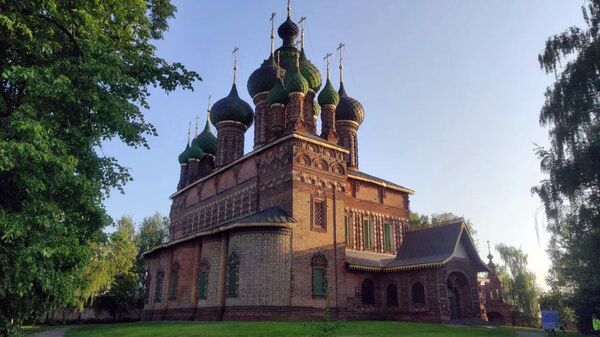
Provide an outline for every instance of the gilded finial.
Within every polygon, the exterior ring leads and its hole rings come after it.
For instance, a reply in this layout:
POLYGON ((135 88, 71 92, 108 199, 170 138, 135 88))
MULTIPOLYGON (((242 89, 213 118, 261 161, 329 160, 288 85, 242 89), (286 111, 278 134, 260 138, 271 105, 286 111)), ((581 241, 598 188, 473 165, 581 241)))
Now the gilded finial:
POLYGON ((331 53, 327 53, 323 59, 326 61, 326 77, 328 81, 330 77, 330 66, 329 59, 332 55, 331 53))
POLYGON ((211 97, 210 93, 208 97, 207 112, 207 123, 211 122, 210 121, 211 102, 211 97))
POLYGON ((291 18, 291 0, 288 0, 287 3, 287 17, 290 18, 291 18))
POLYGON ((194 138, 196 138, 198 134, 199 120, 199 113, 197 113, 195 120, 196 121, 195 124, 195 129, 194 138))
POLYGON ((299 69, 300 65, 300 53, 296 53, 296 68, 299 69))
POLYGON ((271 41, 271 56, 275 55, 274 54, 274 43, 275 39, 274 30, 274 19, 276 15, 276 14, 274 11, 271 15, 270 21, 271 23, 271 33, 270 37, 271 41))
POLYGON ((300 24, 301 28, 301 37, 300 39, 301 49, 304 49, 304 23, 307 18, 304 16, 302 16, 299 21, 298 24, 300 24))
POLYGON ((191 121, 189 121, 188 126, 188 138, 187 143, 189 147, 191 140, 191 138, 190 140, 191 134, 191 121))
POLYGON ((239 48, 235 46, 232 52, 232 53, 234 57, 233 75, 233 82, 235 85, 236 81, 236 73, 238 68, 237 67, 237 53, 239 50, 239 48))
POLYGON ((344 82, 343 81, 343 64, 342 49, 345 45, 345 44, 340 42, 337 48, 337 49, 339 53, 339 65, 340 83, 344 82))
POLYGON ((276 68, 277 66, 276 77, 279 78, 280 78, 280 51, 277 51, 276 60, 276 68))

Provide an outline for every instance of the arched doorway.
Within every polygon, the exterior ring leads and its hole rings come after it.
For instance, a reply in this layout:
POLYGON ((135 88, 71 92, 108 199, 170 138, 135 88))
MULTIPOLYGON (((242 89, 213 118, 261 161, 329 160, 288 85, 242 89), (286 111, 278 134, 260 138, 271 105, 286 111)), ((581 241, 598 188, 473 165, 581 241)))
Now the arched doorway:
POLYGON ((506 324, 506 320, 504 316, 501 314, 497 312, 493 311, 487 313, 488 321, 490 323, 498 325, 504 325, 506 324))
POLYGON ((397 289, 395 285, 390 283, 386 289, 386 302, 387 306, 393 307, 397 307, 398 305, 398 298, 397 289))
POLYGON ((361 298, 362 304, 374 304, 375 302, 374 289, 374 284, 373 280, 369 279, 365 279, 362 283, 361 288, 361 298))
POLYGON ((467 277, 463 274, 459 272, 453 272, 448 277, 447 282, 448 302, 449 304, 450 318, 454 320, 473 317, 470 292, 470 286, 467 277))

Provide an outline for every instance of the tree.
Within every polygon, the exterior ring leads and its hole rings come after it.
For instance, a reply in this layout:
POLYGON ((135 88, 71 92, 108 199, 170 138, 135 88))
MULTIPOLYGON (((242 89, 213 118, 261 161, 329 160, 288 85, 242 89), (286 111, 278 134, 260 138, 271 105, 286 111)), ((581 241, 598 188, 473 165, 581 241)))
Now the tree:
POLYGON ((121 189, 131 178, 127 170, 114 159, 97 153, 102 141, 116 138, 133 147, 147 146, 146 137, 157 134, 155 128, 145 120, 141 109, 148 109, 149 86, 159 87, 168 92, 180 87, 190 89, 199 76, 178 63, 170 63, 155 55, 154 41, 162 38, 176 10, 169 0, 117 1, 99 3, 85 0, 39 0, 35 1, 0 1, 0 334, 19 334, 22 320, 32 319, 51 308, 75 302, 76 294, 65 290, 82 288, 80 276, 92 254, 92 249, 103 239, 102 229, 111 222, 101 203, 112 188, 121 189))
POLYGON ((572 301, 578 322, 578 329, 585 333, 591 333, 593 316, 600 317, 600 270, 597 266, 600 247, 600 77, 600 0, 588 0, 582 8, 585 24, 583 28, 571 27, 562 33, 550 37, 546 42, 544 50, 538 57, 540 65, 545 72, 554 74, 556 82, 546 90, 545 101, 540 114, 540 125, 549 128, 550 148, 537 147, 536 151, 541 161, 541 170, 549 176, 532 190, 542 199, 548 220, 547 228, 552 235, 548 249, 556 282, 567 291, 572 293, 572 301))
POLYGON ((83 273, 84 287, 80 288, 78 305, 80 310, 87 304, 91 304, 96 296, 100 294, 111 290, 110 286, 117 281, 126 282, 133 277, 137 276, 135 272, 135 259, 137 252, 137 247, 134 240, 135 228, 135 224, 130 216, 123 216, 117 223, 117 228, 115 232, 109 236, 109 240, 105 243, 97 245, 92 258, 90 262, 83 273))
POLYGON ((144 218, 140 227, 139 232, 136 236, 136 241, 138 248, 136 259, 136 271, 138 275, 138 289, 139 297, 143 298, 146 277, 147 265, 147 261, 143 258, 142 254, 146 251, 158 245, 167 241, 169 236, 170 221, 168 217, 161 216, 157 211, 153 216, 144 218))
POLYGON ((502 276, 506 296, 516 307, 521 315, 521 319, 530 325, 534 325, 537 321, 540 313, 538 303, 539 291, 535 283, 536 281, 535 274, 527 269, 527 255, 520 249, 502 244, 500 244, 495 247, 505 265, 499 274, 502 276))
MULTIPOLYGON (((409 229, 420 229, 425 228, 434 227, 439 225, 462 217, 456 215, 450 212, 435 213, 429 216, 415 212, 411 212, 409 218, 409 229)), ((465 224, 467 227, 476 244, 478 243, 476 238, 477 234, 473 224, 470 219, 464 219, 465 224)))

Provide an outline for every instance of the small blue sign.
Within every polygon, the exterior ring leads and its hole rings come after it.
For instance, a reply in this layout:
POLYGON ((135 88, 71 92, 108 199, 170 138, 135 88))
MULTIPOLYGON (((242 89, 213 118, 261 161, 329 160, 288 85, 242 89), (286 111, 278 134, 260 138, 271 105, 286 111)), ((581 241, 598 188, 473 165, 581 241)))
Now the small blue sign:
POLYGON ((545 311, 545 310, 541 312, 542 320, 542 329, 556 329, 560 327, 560 317, 558 312, 556 311, 545 311))

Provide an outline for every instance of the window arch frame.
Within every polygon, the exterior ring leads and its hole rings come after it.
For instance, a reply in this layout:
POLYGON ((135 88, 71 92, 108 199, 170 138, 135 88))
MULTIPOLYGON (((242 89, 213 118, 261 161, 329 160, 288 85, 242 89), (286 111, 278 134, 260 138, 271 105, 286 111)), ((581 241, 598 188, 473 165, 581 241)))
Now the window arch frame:
POLYGON ((369 278, 366 278, 362 281, 361 286, 361 303, 364 305, 374 305, 375 303, 375 283, 373 279, 369 278))
POLYGON ((227 271, 226 294, 227 297, 237 297, 239 294, 239 268, 240 262, 238 257, 236 253, 232 252, 228 259, 227 271))
POLYGON ((204 260, 200 263, 198 271, 197 290, 197 298, 200 299, 204 299, 204 300, 208 298, 208 289, 209 275, 210 265, 204 260), (203 274, 204 274, 204 284, 201 283, 203 274))
POLYGON ((154 293, 154 302, 157 303, 161 303, 162 299, 163 286, 164 280, 164 273, 161 269, 157 272, 156 279, 154 293))
POLYGON ((423 282, 419 281, 416 281, 412 284, 411 289, 411 304, 414 306, 425 306, 426 304, 425 286, 424 286, 423 282))
POLYGON ((312 295, 313 298, 327 298, 328 289, 327 274, 327 259, 323 253, 319 252, 316 252, 311 259, 311 267, 312 275, 311 273, 312 295))
POLYGON ((398 295, 398 291, 396 286, 394 283, 390 283, 386 288, 386 306, 391 307, 397 307, 399 306, 398 295))

